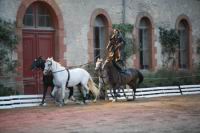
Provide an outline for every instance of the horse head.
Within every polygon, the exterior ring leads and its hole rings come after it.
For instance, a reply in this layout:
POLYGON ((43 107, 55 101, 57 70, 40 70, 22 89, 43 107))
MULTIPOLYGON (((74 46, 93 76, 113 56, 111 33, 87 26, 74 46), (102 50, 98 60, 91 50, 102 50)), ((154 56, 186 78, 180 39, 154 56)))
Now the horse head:
POLYGON ((95 71, 98 71, 102 69, 103 59, 98 58, 96 62, 95 69, 95 71))
POLYGON ((32 70, 38 69, 38 68, 43 70, 44 68, 45 59, 44 61, 41 56, 39 57, 38 57, 32 62, 31 69, 32 70))
POLYGON ((49 58, 49 56, 46 60, 44 67, 45 65, 44 69, 43 74, 46 75, 50 72, 52 72, 53 65, 54 61, 53 58, 49 58))
POLYGON ((102 68, 103 70, 108 68, 112 65, 112 61, 110 59, 106 59, 102 66, 102 68))

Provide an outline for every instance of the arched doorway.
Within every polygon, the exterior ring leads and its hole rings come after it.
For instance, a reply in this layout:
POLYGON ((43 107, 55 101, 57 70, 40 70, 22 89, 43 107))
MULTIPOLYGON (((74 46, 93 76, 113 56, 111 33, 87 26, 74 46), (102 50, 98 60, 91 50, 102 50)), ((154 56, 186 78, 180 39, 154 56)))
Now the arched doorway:
POLYGON ((21 0, 20 6, 17 12, 16 21, 16 30, 19 37, 21 38, 18 45, 17 51, 17 55, 19 63, 20 64, 17 69, 19 76, 16 80, 18 81, 22 81, 20 85, 21 87, 17 90, 21 93, 29 94, 38 93, 42 92, 42 87, 40 83, 42 83, 42 78, 41 74, 36 74, 35 78, 30 69, 29 63, 33 61, 31 58, 35 59, 35 57, 40 55, 44 57, 49 56, 54 56, 56 60, 64 64, 67 62, 64 58, 64 52, 66 52, 66 45, 64 45, 64 24, 62 14, 55 0, 50 0, 46 1, 40 0, 21 0), (25 46, 25 43, 30 44, 25 46), (28 57, 30 59, 24 59, 28 57))
POLYGON ((41 56, 44 58, 51 57, 55 57, 55 50, 54 52, 55 46, 55 23, 53 17, 51 8, 46 3, 42 2, 33 2, 32 4, 28 6, 23 17, 22 38, 22 44, 23 64, 23 73, 24 93, 27 94, 35 94, 42 93, 43 86, 42 83, 42 72, 40 71, 32 72, 30 69, 31 64, 35 58, 41 56))

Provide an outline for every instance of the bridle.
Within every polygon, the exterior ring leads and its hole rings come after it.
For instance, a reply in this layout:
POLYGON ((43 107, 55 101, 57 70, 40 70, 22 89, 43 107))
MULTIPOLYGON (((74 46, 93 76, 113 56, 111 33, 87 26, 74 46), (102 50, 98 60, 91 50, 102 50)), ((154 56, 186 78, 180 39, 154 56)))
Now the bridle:
MULTIPOLYGON (((50 60, 46 60, 51 63, 48 63, 48 69, 43 69, 47 72, 51 72, 50 71, 53 73, 57 73, 60 72, 67 71, 68 75, 67 78, 68 76, 67 80, 66 85, 67 88, 70 78, 70 74, 69 69, 66 69, 66 68, 62 70, 54 71, 52 71, 52 61, 50 60)), ((57 62, 56 65, 57 67, 57 62)))

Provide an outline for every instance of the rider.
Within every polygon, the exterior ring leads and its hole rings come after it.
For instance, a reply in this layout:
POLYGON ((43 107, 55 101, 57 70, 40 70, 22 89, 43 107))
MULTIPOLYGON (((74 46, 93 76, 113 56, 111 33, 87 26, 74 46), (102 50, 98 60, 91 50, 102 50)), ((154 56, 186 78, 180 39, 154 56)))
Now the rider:
POLYGON ((121 33, 118 29, 113 29, 113 33, 106 48, 108 51, 108 60, 112 60, 116 65, 117 69, 118 68, 122 73, 125 68, 125 65, 123 61, 121 56, 122 52, 122 48, 125 44, 125 42, 121 33))

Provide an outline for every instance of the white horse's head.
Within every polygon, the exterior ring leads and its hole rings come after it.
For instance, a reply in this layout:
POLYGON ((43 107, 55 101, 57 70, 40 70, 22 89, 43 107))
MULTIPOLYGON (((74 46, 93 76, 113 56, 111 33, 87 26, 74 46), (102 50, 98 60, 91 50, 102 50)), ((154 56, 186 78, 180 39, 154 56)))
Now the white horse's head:
POLYGON ((43 74, 46 75, 50 72, 52 72, 53 62, 54 62, 53 58, 49 58, 49 56, 46 60, 45 64, 45 68, 44 69, 43 74))
POLYGON ((99 57, 96 62, 95 69, 95 71, 99 71, 98 70, 102 69, 102 67, 103 59, 99 59, 99 57))
POLYGON ((102 68, 103 70, 107 68, 112 64, 111 61, 112 60, 106 59, 102 65, 102 68))

